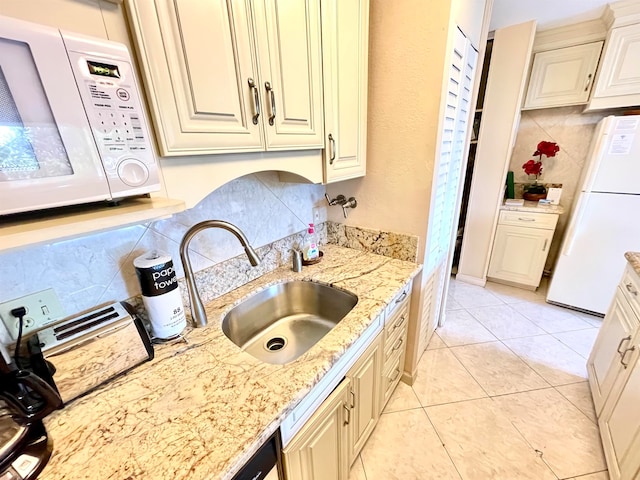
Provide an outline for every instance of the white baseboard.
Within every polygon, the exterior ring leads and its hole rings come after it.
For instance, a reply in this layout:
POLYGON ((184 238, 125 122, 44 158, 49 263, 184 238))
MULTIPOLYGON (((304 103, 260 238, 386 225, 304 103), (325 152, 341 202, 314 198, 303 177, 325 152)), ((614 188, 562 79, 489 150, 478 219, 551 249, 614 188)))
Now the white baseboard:
POLYGON ((462 274, 457 274, 456 276, 456 280, 461 282, 479 286, 484 287, 486 284, 486 278, 479 278, 462 274))

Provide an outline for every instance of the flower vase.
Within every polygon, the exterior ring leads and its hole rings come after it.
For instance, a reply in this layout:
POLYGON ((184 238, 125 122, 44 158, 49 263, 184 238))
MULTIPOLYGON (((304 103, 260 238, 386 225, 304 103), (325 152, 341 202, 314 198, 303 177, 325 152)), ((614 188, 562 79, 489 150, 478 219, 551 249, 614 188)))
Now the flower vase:
POLYGON ((523 197, 526 200, 533 201, 537 201, 543 199, 545 199, 547 195, 547 191, 545 185, 539 184, 536 180, 533 184, 526 186, 524 190, 523 197))

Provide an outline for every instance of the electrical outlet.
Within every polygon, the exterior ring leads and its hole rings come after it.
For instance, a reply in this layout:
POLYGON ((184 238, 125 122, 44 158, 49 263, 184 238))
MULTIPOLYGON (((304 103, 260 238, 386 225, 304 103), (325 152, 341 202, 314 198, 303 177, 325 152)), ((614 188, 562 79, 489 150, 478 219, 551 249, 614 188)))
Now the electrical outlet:
POLYGON ((313 221, 314 225, 318 225, 323 222, 322 217, 322 208, 320 207, 316 207, 312 209, 313 221))
POLYGON ((16 299, 5 302, 0 304, 0 317, 12 338, 13 342, 17 339, 19 327, 19 320, 10 313, 12 309, 20 307, 25 307, 27 312, 24 318, 23 327, 23 336, 26 336, 39 330, 64 318, 64 312, 59 300, 54 290, 52 288, 16 299))

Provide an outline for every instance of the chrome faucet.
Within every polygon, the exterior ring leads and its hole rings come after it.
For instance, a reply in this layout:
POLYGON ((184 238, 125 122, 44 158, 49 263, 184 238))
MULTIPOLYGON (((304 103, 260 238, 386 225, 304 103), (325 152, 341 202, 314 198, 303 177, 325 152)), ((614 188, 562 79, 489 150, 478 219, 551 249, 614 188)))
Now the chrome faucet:
POLYGON ((236 236, 244 248, 250 262, 252 266, 257 266, 260 262, 260 258, 250 244, 242 231, 234 225, 228 222, 220 220, 206 220, 191 227, 185 234, 180 245, 180 255, 184 270, 193 321, 196 328, 207 326, 207 321, 206 312, 198 291, 192 267, 189 259, 188 250, 191 239, 198 233, 203 230, 210 228, 221 228, 230 232, 236 236))

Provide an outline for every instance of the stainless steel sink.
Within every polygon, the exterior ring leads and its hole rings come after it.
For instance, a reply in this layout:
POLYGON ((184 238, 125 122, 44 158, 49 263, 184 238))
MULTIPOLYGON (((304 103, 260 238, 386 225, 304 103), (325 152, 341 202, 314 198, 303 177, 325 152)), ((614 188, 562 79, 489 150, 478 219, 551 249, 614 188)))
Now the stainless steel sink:
POLYGON ((272 286, 255 294, 232 309, 224 318, 222 324, 223 331, 230 340, 246 352, 265 363, 284 364, 293 361, 307 351, 340 322, 357 303, 359 297, 348 292, 323 284, 305 281, 291 281, 272 286))

